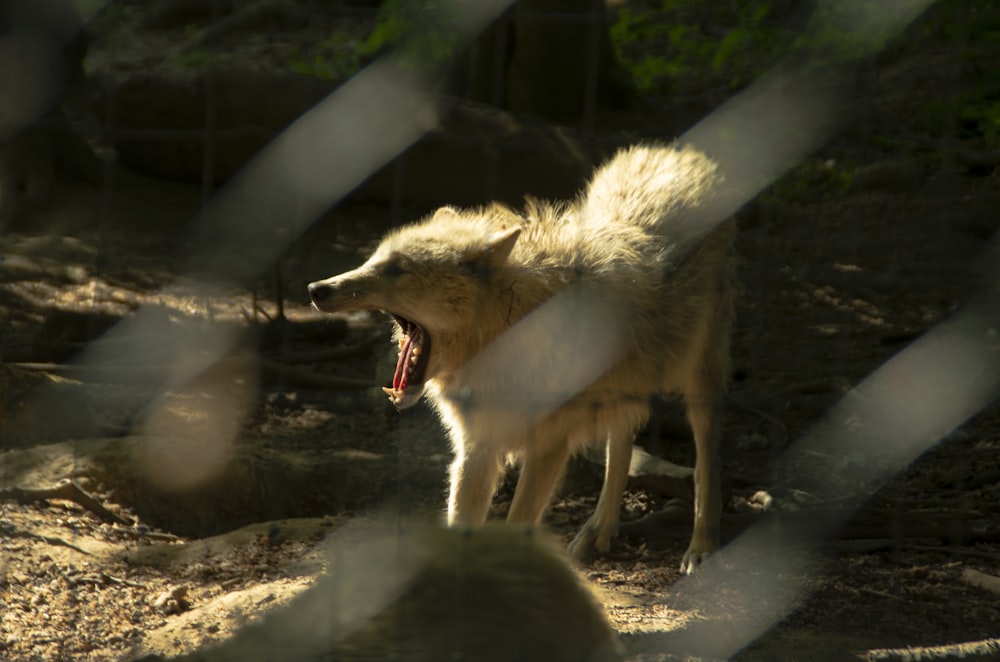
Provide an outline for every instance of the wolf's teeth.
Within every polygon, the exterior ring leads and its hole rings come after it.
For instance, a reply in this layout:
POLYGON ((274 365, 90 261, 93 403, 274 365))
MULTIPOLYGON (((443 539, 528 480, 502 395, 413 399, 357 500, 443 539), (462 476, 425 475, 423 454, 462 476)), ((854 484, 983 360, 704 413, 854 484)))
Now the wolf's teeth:
POLYGON ((405 394, 403 390, 397 390, 392 388, 386 387, 382 387, 383 391, 388 395, 389 399, 394 405, 399 403, 403 399, 405 394))
POLYGON ((421 351, 421 346, 417 345, 412 348, 411 353, 412 354, 414 358, 420 355, 421 351))
POLYGON ((410 363, 414 365, 418 362, 418 356, 419 355, 413 354, 410 359, 410 363))

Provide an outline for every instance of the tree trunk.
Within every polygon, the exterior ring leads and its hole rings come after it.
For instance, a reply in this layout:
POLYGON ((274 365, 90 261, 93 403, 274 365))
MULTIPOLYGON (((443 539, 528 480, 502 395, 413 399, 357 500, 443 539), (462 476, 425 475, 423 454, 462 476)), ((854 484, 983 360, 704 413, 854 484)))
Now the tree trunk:
POLYGON ((598 108, 622 106, 632 101, 633 95, 613 51, 608 26, 604 0, 518 0, 511 11, 506 14, 478 39, 470 55, 466 95, 472 99, 489 103, 512 111, 533 114, 557 121, 582 121, 583 126, 591 127, 598 108))

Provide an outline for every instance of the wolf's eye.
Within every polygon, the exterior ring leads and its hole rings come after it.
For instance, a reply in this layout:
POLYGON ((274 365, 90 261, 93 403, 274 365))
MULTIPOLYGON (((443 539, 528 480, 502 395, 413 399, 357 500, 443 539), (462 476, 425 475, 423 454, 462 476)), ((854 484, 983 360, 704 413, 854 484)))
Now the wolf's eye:
POLYGON ((399 260, 392 259, 383 264, 381 270, 383 276, 391 278, 397 277, 403 274, 407 271, 399 260))

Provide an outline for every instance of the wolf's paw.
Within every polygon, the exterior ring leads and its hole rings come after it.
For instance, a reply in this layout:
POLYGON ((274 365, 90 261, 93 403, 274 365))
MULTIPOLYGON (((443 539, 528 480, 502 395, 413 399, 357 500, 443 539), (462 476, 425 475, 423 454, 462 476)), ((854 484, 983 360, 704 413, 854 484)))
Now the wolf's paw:
POLYGON ((696 526, 687 550, 682 558, 680 569, 681 573, 687 575, 693 574, 701 566, 705 563, 709 556, 716 552, 720 547, 719 532, 718 527, 700 527, 696 526))
POLYGON ((693 574, 709 556, 712 552, 694 551, 690 549, 685 552, 680 565, 680 570, 681 574, 688 575, 693 574))
POLYGON ((582 560, 593 553, 606 554, 610 549, 613 533, 602 532, 595 522, 588 520, 568 546, 567 550, 570 556, 577 560, 582 560))
POLYGON ((694 573, 713 555, 718 551, 718 544, 713 544, 699 545, 692 541, 682 558, 680 566, 680 572, 685 575, 690 575, 694 573))

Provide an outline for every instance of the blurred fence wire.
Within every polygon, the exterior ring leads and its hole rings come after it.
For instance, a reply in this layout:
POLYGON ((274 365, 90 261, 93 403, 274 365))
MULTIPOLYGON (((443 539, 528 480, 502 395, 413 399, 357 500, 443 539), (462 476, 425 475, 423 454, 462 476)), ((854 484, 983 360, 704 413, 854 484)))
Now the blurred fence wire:
MULTIPOLYGON (((714 589, 725 580, 729 591, 768 592, 755 619, 727 629, 692 628, 669 640, 670 653, 726 658, 740 651, 796 606, 798 570, 807 571, 811 556, 802 553, 832 536, 862 502, 934 444, 1000 395, 1000 315, 997 274, 991 273, 979 297, 905 349, 847 394, 811 432, 788 449, 778 465, 812 468, 818 493, 845 477, 835 458, 847 456, 865 458, 851 469, 851 479, 863 487, 839 509, 804 524, 765 520, 741 536, 691 578, 680 580, 670 591, 709 614, 714 589)), ((213 196, 193 223, 190 244, 193 249, 174 284, 209 300, 228 285, 251 283, 322 214, 357 185, 438 123, 439 71, 418 69, 389 55, 376 60, 288 128, 213 196)), ((845 85, 852 75, 847 62, 785 61, 679 137, 719 163, 727 181, 710 206, 689 224, 690 241, 697 241, 831 135, 844 120, 845 85)), ((571 365, 580 373, 569 379, 563 373, 554 389, 590 382, 614 363, 618 329, 605 309, 557 297, 524 320, 480 359, 501 366, 536 366, 538 373, 521 373, 518 386, 546 384, 553 367, 571 365), (534 338, 552 335, 557 328, 561 338, 544 357, 525 358, 534 338), (583 351, 596 343, 603 351, 583 351)), ((158 309, 144 308, 108 332, 101 341, 118 340, 116 354, 85 349, 76 360, 82 371, 135 364, 154 351, 169 350, 163 373, 138 378, 164 391, 186 383, 229 351, 237 338, 231 327, 206 326, 203 332, 176 343, 171 326, 158 309)), ((867 0, 855 0, 857 24, 842 29, 875 48, 904 27, 931 3, 927 0, 898 0, 867 7, 867 0)), ((504 0, 442 3, 457 48, 468 43, 512 3, 504 0)), ((36 115, 50 89, 30 85, 31 94, 6 94, 0 133, 9 131, 36 115)), ((395 588, 418 566, 396 567, 391 553, 351 559, 357 580, 382 577, 395 588)), ((384 604, 380 584, 352 581, 352 592, 362 587, 372 605, 384 604)), ((7 90, 21 90, 30 72, 5 70, 7 90)), ((572 396, 572 392, 553 392, 534 414, 539 416, 572 396)), ((325 581, 317 590, 336 596, 345 584, 325 581)), ((135 412, 109 402, 128 421, 135 412)), ((9 40, 0 48, 20 48, 9 40)))
MULTIPOLYGON (((325 211, 368 176, 433 127, 437 120, 435 96, 441 72, 406 66, 390 54, 374 62, 297 120, 217 192, 193 222, 191 244, 195 247, 187 265, 180 265, 183 281, 193 278, 203 297, 211 298, 218 288, 252 282, 325 211)), ((163 346, 163 335, 171 333, 168 322, 156 310, 141 309, 104 338, 122 340, 117 360, 127 363, 147 355, 154 348, 163 346)), ((197 341, 174 346, 179 354, 167 363, 188 366, 191 377, 207 367, 232 347, 235 337, 224 327, 212 327, 199 334, 197 341)), ((446 15, 454 26, 455 49, 480 31, 509 3, 495 1, 447 5, 446 15)), ((84 352, 80 358, 81 366, 100 366, 101 359, 84 352)))
POLYGON ((996 275, 992 273, 980 296, 900 352, 842 398, 812 430, 786 450, 777 463, 777 471, 794 468, 821 498, 849 494, 836 508, 811 514, 808 520, 782 523, 780 514, 762 520, 710 560, 697 577, 682 579, 673 586, 677 600, 710 614, 717 596, 714 588, 725 581, 728 590, 753 602, 757 608, 753 619, 730 624, 723 635, 707 627, 696 627, 671 640, 672 652, 725 659, 732 657, 788 614, 802 599, 801 577, 810 572, 820 546, 831 539, 865 501, 931 447, 1000 396, 1000 310, 996 275))

